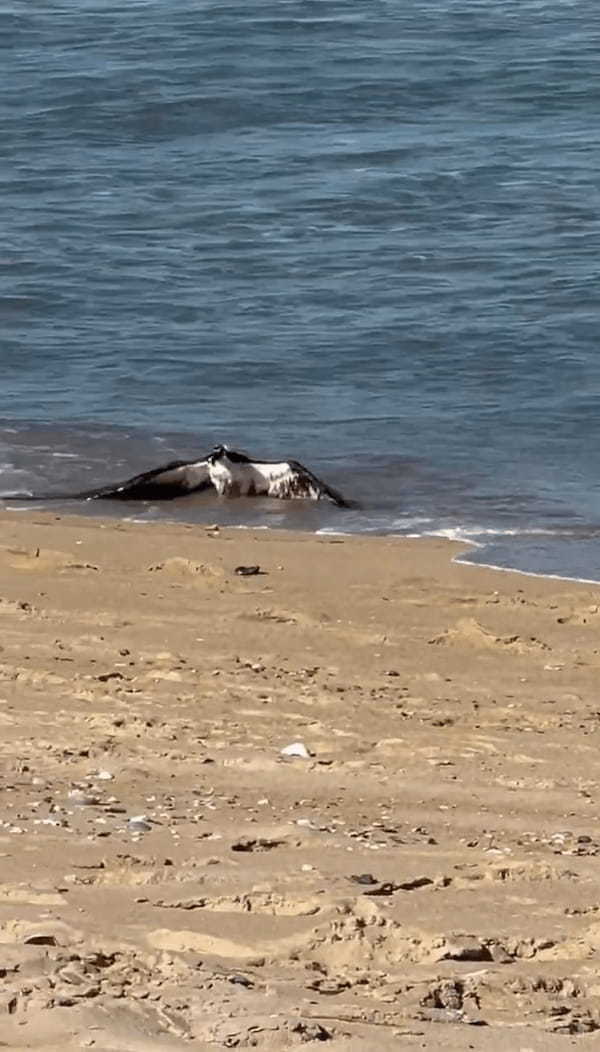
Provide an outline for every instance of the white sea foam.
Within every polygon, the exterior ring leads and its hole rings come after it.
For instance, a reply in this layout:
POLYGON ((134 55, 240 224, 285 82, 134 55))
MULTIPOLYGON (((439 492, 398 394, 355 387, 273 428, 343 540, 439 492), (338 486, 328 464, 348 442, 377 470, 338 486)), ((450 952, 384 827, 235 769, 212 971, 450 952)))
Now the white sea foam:
POLYGON ((27 512, 34 511, 43 510, 43 505, 28 504, 27 506, 8 506, 3 507, 2 511, 13 512, 27 512))
POLYGON ((600 585, 600 580, 595 579, 572 576, 543 572, 527 571, 512 567, 502 566, 496 564, 470 560, 463 555, 457 555, 452 560, 453 562, 476 567, 490 569, 496 571, 522 575, 523 576, 573 582, 594 585, 600 585))
MULTIPOLYGON (((534 537, 538 536, 555 538, 558 542, 561 538, 577 536, 575 530, 543 528, 543 527, 501 528, 456 526, 421 532, 402 535, 416 540, 426 537, 438 537, 467 545, 472 549, 483 551, 489 546, 493 539, 500 541, 504 538, 534 537), (479 541, 475 538, 487 538, 479 541)), ((454 556, 452 561, 456 563, 526 576, 594 585, 600 584, 600 579, 582 577, 571 575, 520 569, 514 566, 505 566, 469 557, 468 553, 463 552, 454 556)))
POLYGON ((428 531, 423 535, 444 537, 448 539, 468 542, 480 547, 473 538, 482 537, 494 537, 501 538, 506 537, 545 536, 556 537, 575 536, 575 531, 566 529, 555 529, 539 527, 505 528, 499 527, 458 526, 454 527, 446 527, 428 531))

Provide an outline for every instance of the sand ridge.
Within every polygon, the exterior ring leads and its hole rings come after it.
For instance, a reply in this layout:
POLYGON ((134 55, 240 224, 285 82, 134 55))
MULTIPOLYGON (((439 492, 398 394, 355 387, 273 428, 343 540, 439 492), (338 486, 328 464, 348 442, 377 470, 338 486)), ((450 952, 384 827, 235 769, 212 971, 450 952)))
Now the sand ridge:
POLYGON ((0 719, 3 759, 0 781, 0 966, 3 970, 0 1040, 8 1048, 170 1049, 287 1048, 326 1043, 330 1048, 531 1050, 595 1047, 600 1029, 600 895, 597 805, 600 781, 597 629, 600 589, 455 565, 449 558, 459 548, 441 540, 356 539, 85 520, 38 514, 0 516, 0 719), (283 757, 280 749, 295 741, 306 746, 306 758, 283 757), (236 566, 257 564, 264 573, 240 578, 236 566))

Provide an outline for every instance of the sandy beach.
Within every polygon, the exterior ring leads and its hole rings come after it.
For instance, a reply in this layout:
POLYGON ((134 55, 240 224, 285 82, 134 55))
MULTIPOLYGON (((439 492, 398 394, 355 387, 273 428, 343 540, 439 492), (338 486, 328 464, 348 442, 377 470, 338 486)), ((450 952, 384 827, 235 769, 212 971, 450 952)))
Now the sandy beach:
POLYGON ((0 515, 1 824, 1 1048, 116 1050, 255 1048, 269 1050, 324 1044, 337 1052, 362 1048, 549 1052, 598 1047, 600 1024, 599 732, 600 588, 458 565, 450 560, 461 548, 440 540, 357 539, 177 525, 153 526, 41 514, 0 515), (261 574, 240 577, 237 566, 259 565, 261 574))

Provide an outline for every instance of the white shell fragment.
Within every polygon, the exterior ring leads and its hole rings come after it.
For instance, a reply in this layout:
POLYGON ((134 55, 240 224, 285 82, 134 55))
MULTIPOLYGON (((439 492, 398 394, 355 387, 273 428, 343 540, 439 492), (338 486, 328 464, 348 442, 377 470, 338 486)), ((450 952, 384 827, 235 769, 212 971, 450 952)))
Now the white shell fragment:
POLYGON ((301 742, 295 742, 279 750, 282 756, 302 758, 303 759, 310 759, 311 755, 308 750, 305 744, 301 742))

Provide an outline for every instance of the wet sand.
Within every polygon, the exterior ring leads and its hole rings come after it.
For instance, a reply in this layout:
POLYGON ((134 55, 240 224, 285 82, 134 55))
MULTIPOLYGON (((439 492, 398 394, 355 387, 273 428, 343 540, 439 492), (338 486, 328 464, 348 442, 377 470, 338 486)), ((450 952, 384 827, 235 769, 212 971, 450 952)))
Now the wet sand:
POLYGON ((0 717, 2 724, 0 930, 0 1048, 115 1050, 330 1047, 335 1052, 364 1048, 546 1052, 598 1047, 600 1024, 600 828, 599 588, 457 565, 450 560, 461 548, 439 540, 353 539, 4 513, 0 518, 0 717), (258 576, 236 576, 239 564, 261 566, 258 576), (296 742, 304 756, 283 756, 281 750, 296 742))

